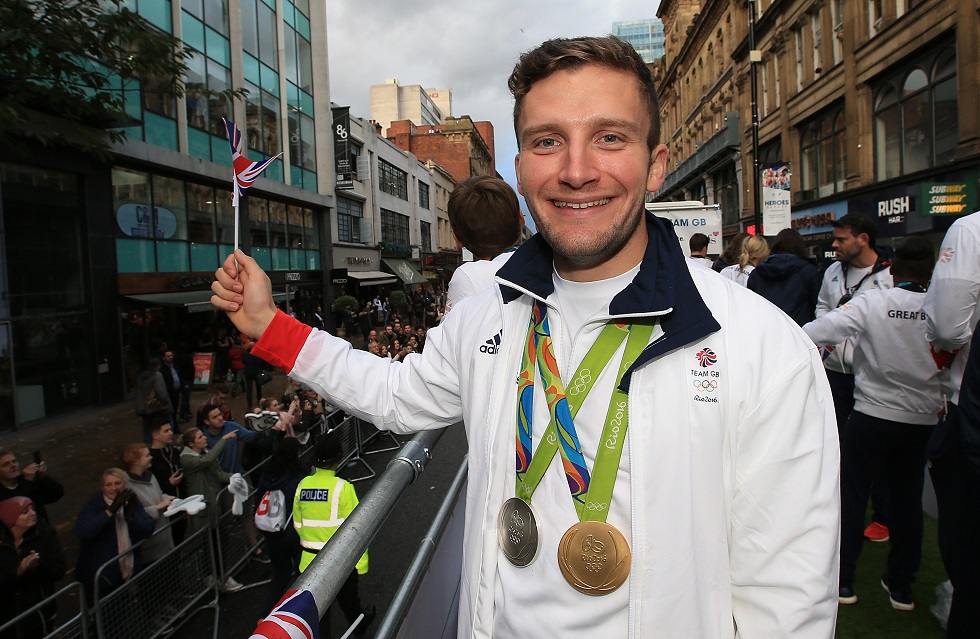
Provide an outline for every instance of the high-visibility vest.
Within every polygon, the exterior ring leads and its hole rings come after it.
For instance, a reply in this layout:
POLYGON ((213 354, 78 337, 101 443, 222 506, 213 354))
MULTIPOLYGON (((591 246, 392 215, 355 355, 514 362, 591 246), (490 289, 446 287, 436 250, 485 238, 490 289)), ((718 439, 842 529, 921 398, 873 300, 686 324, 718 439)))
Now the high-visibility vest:
MULTIPOLYGON (((353 485, 337 476, 333 470, 317 469, 314 474, 303 479, 298 486, 294 497, 293 522, 303 549, 299 566, 299 571, 303 572, 313 559, 317 552, 322 549, 357 505, 358 499, 353 485)), ((366 550, 356 565, 357 574, 365 574, 368 569, 368 554, 366 550)))

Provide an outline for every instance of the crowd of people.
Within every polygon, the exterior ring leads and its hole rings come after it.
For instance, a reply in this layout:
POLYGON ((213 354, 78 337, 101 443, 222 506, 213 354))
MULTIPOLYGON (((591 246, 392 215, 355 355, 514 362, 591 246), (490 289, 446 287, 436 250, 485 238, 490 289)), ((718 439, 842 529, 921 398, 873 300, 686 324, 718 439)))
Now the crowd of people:
MULTIPOLYGON (((264 605, 271 608, 298 574, 304 554, 292 520, 279 531, 256 530, 256 500, 248 496, 281 489, 290 514, 298 497, 297 484, 313 469, 300 467, 299 455, 304 446, 312 446, 322 420, 331 409, 315 391, 297 381, 287 380, 284 388, 262 385, 247 415, 234 416, 229 402, 234 392, 231 382, 215 382, 189 424, 171 409, 139 414, 144 441, 135 441, 118 450, 118 465, 103 470, 99 491, 88 498, 77 515, 72 532, 79 547, 74 579, 81 583, 89 606, 112 592, 156 562, 162 560, 185 539, 203 528, 219 535, 218 519, 231 512, 249 547, 256 548, 250 560, 270 565, 273 576, 264 605), (263 463, 259 472, 247 473, 263 463)), ((44 507, 63 498, 65 487, 48 473, 47 463, 39 458, 22 468, 14 452, 0 451, 0 625, 52 595, 67 572, 65 553, 44 507)), ((42 636, 57 626, 54 606, 46 606, 2 635, 11 639, 42 636)), ((336 470, 339 444, 336 434, 319 438, 332 466, 336 470)), ((329 526, 316 531, 320 539, 331 536, 352 508, 352 504, 329 526)), ((162 363, 171 358, 162 352, 149 369, 154 373, 151 385, 159 387, 162 363)), ((224 592, 238 591, 243 585, 230 576, 220 586, 224 592)), ((359 637, 375 614, 370 610, 358 611, 367 613, 359 626, 359 637)), ((360 601, 345 598, 345 614, 353 611, 347 601, 360 601)), ((180 406, 179 398, 169 406, 180 406)))

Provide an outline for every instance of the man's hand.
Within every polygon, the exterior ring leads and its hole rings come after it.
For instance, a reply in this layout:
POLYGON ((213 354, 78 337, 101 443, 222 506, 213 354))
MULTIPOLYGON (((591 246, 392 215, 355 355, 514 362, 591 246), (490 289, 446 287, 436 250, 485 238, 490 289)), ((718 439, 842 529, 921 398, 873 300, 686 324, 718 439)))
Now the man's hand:
POLYGON ((237 430, 233 430, 225 434, 222 438, 223 439, 232 439, 237 438, 238 434, 237 430))
POLYGON ((215 272, 216 280, 211 286, 213 293, 211 303, 220 310, 224 310, 238 330, 248 336, 258 340, 276 315, 276 307, 273 301, 271 283, 267 275, 252 258, 237 250, 233 255, 229 255, 222 267, 215 272))
POLYGON ((180 484, 184 476, 182 471, 178 471, 171 475, 169 479, 169 483, 173 486, 180 484))
POLYGON ((40 470, 39 465, 35 463, 31 463, 23 468, 22 473, 23 478, 28 481, 33 481, 40 470))

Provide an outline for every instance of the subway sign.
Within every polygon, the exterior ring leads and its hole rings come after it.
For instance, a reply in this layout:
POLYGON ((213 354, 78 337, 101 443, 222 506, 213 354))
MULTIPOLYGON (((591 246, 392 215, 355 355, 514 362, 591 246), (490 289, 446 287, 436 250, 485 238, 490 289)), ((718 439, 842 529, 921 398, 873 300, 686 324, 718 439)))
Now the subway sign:
POLYGON ((954 182, 952 183, 925 183, 920 185, 919 200, 920 215, 964 215, 972 212, 977 209, 977 193, 976 186, 970 182, 954 182))

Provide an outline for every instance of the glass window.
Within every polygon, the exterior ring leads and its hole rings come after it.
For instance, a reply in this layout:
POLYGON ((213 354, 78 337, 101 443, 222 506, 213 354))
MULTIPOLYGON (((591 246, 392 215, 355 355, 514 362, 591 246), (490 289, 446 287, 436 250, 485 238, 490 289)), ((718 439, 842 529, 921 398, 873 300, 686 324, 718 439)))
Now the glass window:
POLYGON ((843 189, 843 180, 846 173, 846 136, 844 114, 842 108, 829 113, 823 114, 806 124, 801 134, 801 183, 805 200, 830 195, 843 189))
POLYGON ((308 250, 312 249, 314 250, 319 249, 319 235, 317 222, 318 218, 311 209, 303 209, 304 229, 305 246, 308 250))
POLYGON ((242 43, 243 49, 257 57, 259 53, 256 0, 241 0, 242 24, 242 43))
MULTIPOLYGON (((275 247, 281 247, 285 248, 289 246, 287 231, 287 227, 286 204, 270 200, 269 205, 269 218, 270 246, 275 247)), ((288 256, 285 260, 287 266, 283 267, 288 269, 288 256)), ((275 253, 273 253, 274 259, 273 263, 275 264, 275 253)))
POLYGON ((217 217, 217 242, 225 244, 234 245, 235 241, 234 234, 234 209, 231 202, 231 192, 230 188, 226 191, 220 188, 216 190, 215 206, 217 217))
POLYGON ((227 0, 204 0, 204 9, 206 23, 214 30, 224 35, 229 35, 228 22, 228 11, 227 0))
POLYGON ((214 188, 190 182, 187 186, 187 235, 188 239, 194 242, 206 242, 211 243, 215 242, 214 195, 214 188))
MULTIPOLYGON (((222 123, 222 118, 229 118, 232 112, 230 101, 226 98, 218 95, 208 98, 208 126, 211 133, 220 137, 226 138, 227 134, 222 123)), ((230 71, 212 60, 207 60, 208 88, 212 91, 218 92, 227 90, 231 84, 230 71)))
POLYGON ((259 56, 260 60, 274 69, 278 69, 278 46, 276 34, 277 22, 276 15, 273 9, 264 4, 259 4, 257 7, 258 27, 259 45, 259 56))
POLYGON ((383 208, 381 210, 382 234, 382 241, 386 242, 399 243, 407 245, 410 244, 409 233, 409 217, 383 208))
POLYGON ((268 228, 269 221, 268 200, 262 198, 250 197, 248 205, 249 215, 249 223, 252 246, 269 246, 270 242, 268 228))
POLYGON ((153 176, 153 190, 155 238, 167 240, 187 240, 186 219, 185 183, 181 180, 159 176, 153 176))
POLYGON ((383 159, 379 159, 379 175, 380 183, 379 187, 381 191, 399 198, 408 201, 407 173, 389 163, 383 159))
POLYGON ((352 200, 338 196, 337 201, 338 235, 338 241, 356 242, 360 242, 360 220, 363 216, 363 202, 352 200))
POLYGON ((117 222, 117 229, 122 236, 152 238, 152 218, 149 212, 149 205, 151 200, 150 187, 150 177, 147 173, 118 168, 112 168, 113 207, 117 222))
POLYGON ((202 92, 207 85, 205 57, 195 51, 187 61, 188 71, 186 77, 186 84, 185 101, 189 126, 202 130, 207 130, 208 103, 202 92))
POLYGON ((431 246, 431 223, 422 221, 420 223, 420 249, 422 252, 429 253, 432 251, 431 246))
POLYGON ((958 138, 958 97, 956 83, 955 49, 950 46, 928 54, 897 70, 877 86, 874 105, 875 177, 880 180, 928 169, 951 160, 958 138))
POLYGON ((420 208, 428 209, 430 208, 429 197, 429 185, 420 181, 418 184, 419 196, 419 204, 420 208))

